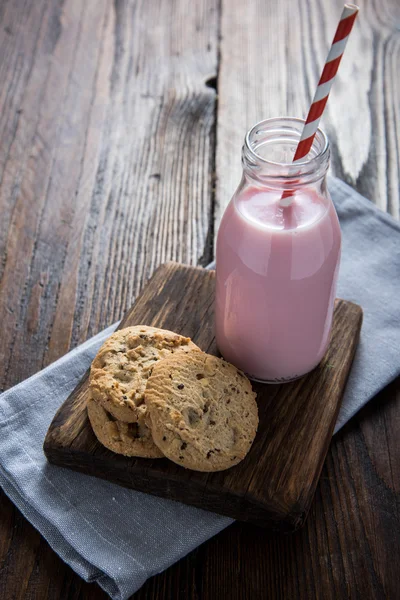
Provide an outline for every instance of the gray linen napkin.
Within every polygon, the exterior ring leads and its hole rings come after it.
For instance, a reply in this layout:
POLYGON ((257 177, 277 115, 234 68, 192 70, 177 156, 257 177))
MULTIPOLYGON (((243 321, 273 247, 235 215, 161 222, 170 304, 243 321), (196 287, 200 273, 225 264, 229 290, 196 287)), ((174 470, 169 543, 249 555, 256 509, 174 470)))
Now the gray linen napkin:
MULTIPOLYGON (((120 487, 110 483, 47 464, 42 449, 45 434, 55 412, 73 389, 86 370, 100 345, 114 329, 115 324, 34 376, 0 396, 0 485, 29 521, 36 527, 62 559, 87 581, 95 581, 114 599, 124 600, 132 594, 151 576, 163 570, 231 523, 231 519, 120 487)), ((330 188, 338 211, 343 233, 343 250, 338 295, 363 305, 364 319, 361 339, 336 427, 336 431, 370 399, 400 373, 400 324, 399 320, 400 242, 400 224, 382 212, 342 182, 331 179, 330 188)))

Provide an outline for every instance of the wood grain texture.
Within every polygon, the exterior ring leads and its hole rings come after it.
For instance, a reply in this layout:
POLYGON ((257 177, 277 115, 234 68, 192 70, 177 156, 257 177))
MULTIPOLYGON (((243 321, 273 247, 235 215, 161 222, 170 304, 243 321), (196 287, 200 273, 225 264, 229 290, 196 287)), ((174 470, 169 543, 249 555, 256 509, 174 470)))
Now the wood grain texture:
MULTIPOLYGON (((205 82, 217 72, 217 0, 198 0, 194 5, 187 0, 114 0, 6 0, 0 4, 0 314, 2 323, 0 353, 0 391, 29 376, 117 318, 131 304, 143 280, 166 258, 194 264, 210 260, 212 164, 214 160, 215 90, 205 82)), ((0 564, 0 597, 12 598, 28 595, 42 597, 56 588, 51 570, 47 572, 40 554, 50 555, 45 543, 14 509, 4 510, 0 564), (21 536, 15 536, 15 521, 21 530, 21 536)))
POLYGON ((0 133, 2 139, 0 161, 0 250, 3 260, 1 264, 0 313, 7 315, 0 352, 0 389, 36 371, 117 318, 130 305, 143 280, 166 258, 191 263, 209 260, 210 201, 216 91, 205 84, 217 69, 216 29, 217 25, 216 1, 206 0, 191 5, 187 0, 144 2, 81 0, 5 3, 0 48, 1 56, 13 58, 1 62, 5 71, 1 88, 0 133), (190 5, 190 20, 185 16, 190 5))
MULTIPOLYGON (((305 113, 342 6, 339 1, 289 0, 245 3, 234 0, 161 3, 155 1, 3 0, 0 5, 0 304, 2 343, 0 347, 0 389, 22 380, 113 319, 132 303, 134 294, 154 266, 166 258, 196 263, 193 249, 205 262, 213 242, 213 212, 217 223, 224 204, 237 185, 243 134, 255 119, 278 114, 305 113), (155 147, 161 152, 157 115, 162 119, 163 131, 172 131, 187 117, 187 136, 178 137, 172 152, 189 157, 188 141, 193 149, 190 175, 182 185, 180 169, 165 169, 164 182, 144 168, 155 147), (170 236, 154 222, 170 222, 157 199, 158 186, 163 190, 163 204, 177 189, 191 197, 170 236), (160 99, 140 98, 139 80, 126 66, 127 51, 133 66, 139 54, 154 87, 163 81, 160 99), (208 189, 214 184, 214 158, 218 159, 218 186, 225 189, 213 203, 213 193, 200 201, 191 190, 208 189), (163 99, 163 109, 152 119, 136 112, 120 99, 144 103, 145 112, 163 99), (149 149, 146 155, 134 133, 144 119, 151 121, 149 149), (215 88, 218 84, 221 124, 217 158, 215 153, 215 88), (114 213, 114 198, 129 179, 129 193, 114 213), (201 232, 195 239, 188 239, 185 217, 201 232), (202 108, 191 112, 191 90, 194 85, 202 108), (151 218, 136 189, 152 197, 151 218), (273 54, 253 52, 261 37, 273 54), (170 40, 159 53, 157 43, 145 43, 156 36, 170 40), (124 217, 128 208, 138 216, 136 225, 128 224, 124 217), (181 99, 180 110, 168 113, 171 99, 181 99), (117 271, 118 292, 114 294, 108 279, 117 271), (63 191, 71 187, 70 177, 77 183, 67 203, 63 191), (180 56, 172 54, 172 38, 177 44, 182 36, 180 56), (208 169, 204 168, 197 151, 207 150, 208 169), (272 56, 286 58, 282 65, 272 64, 272 56), (183 67, 188 56, 192 62, 190 72, 183 67), (220 75, 217 82, 218 51, 221 55, 220 75), (122 111, 130 111, 129 129, 122 111), (58 154, 68 142, 72 150, 58 154), (126 237, 114 236, 121 226, 126 237), (115 102, 111 105, 111 80, 115 102), (211 87, 203 86, 204 74, 211 87), (64 106, 66 88, 70 99, 64 106), (92 248, 103 250, 99 257, 92 248)), ((216 599, 229 595, 234 599, 398 598, 398 566, 400 558, 399 479, 400 383, 396 382, 334 438, 306 527, 290 538, 260 535, 257 529, 246 525, 233 526, 148 583, 135 596, 135 600, 216 599)), ((324 121, 333 149, 333 171, 383 208, 398 216, 399 178, 400 24, 398 0, 363 0, 361 14, 341 66, 324 121), (350 84, 352 97, 359 99, 361 118, 345 96, 350 84), (343 100, 340 106, 332 105, 336 92, 343 100)), ((85 584, 56 554, 0 491, 0 599, 99 600, 106 597, 95 584, 85 584)))
MULTIPOLYGON (((224 209, 238 185, 241 175, 240 151, 246 131, 260 120, 283 115, 306 117, 343 5, 341 0, 321 3, 317 0, 270 2, 259 0, 232 3, 227 0, 222 3, 220 60, 218 82, 215 231, 218 227, 224 209)), ((361 4, 361 12, 351 35, 321 123, 329 136, 332 151, 331 172, 347 182, 384 210, 400 218, 400 147, 400 105, 399 101, 400 61, 400 5, 398 0, 383 0, 378 4, 371 0, 361 4)))
MULTIPOLYGON (((309 509, 331 438, 345 386, 357 345, 362 321, 362 309, 353 303, 338 300, 335 308, 331 343, 320 365, 309 374, 294 382, 281 385, 254 384, 259 411, 259 425, 256 438, 246 458, 235 467, 218 473, 203 473, 187 470, 167 460, 130 458, 106 450, 97 440, 89 423, 86 407, 89 396, 88 373, 55 415, 44 442, 44 449, 49 462, 109 480, 127 487, 190 504, 241 520, 286 531, 293 530, 303 525, 309 509)), ((132 308, 125 316, 120 327, 144 324, 175 331, 191 338, 203 350, 218 355, 214 334, 215 272, 169 263, 159 267, 132 308)))

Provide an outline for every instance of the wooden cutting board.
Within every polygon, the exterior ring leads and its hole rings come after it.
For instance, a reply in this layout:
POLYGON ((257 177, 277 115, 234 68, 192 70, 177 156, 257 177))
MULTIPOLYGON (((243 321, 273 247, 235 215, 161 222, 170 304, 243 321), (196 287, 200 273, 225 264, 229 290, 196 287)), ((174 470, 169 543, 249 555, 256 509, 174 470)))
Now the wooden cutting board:
MULTIPOLYGON (((216 473, 202 473, 187 470, 165 459, 127 458, 105 449, 95 438, 87 417, 88 375, 84 378, 56 414, 45 439, 44 450, 49 462, 109 480, 120 485, 193 505, 238 519, 282 530, 293 530, 304 524, 329 445, 344 389, 358 341, 362 320, 362 309, 351 302, 336 300, 332 338, 326 357, 313 372, 297 381, 281 385, 252 384, 257 393, 260 422, 256 439, 247 457, 238 465, 228 470, 216 473)), ((214 272, 172 263, 159 267, 119 326, 143 324, 169 329, 190 337, 204 351, 217 354, 213 330, 214 272)))

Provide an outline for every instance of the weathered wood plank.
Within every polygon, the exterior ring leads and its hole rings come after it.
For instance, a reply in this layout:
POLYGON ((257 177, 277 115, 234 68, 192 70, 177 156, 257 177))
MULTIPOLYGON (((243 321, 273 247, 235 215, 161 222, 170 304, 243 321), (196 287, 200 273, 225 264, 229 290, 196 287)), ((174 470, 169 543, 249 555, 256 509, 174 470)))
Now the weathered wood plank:
MULTIPOLYGON (((305 117, 332 39, 344 3, 338 0, 321 4, 318 0, 307 0, 303 2, 269 2, 255 0, 249 3, 222 2, 221 42, 218 84, 218 124, 217 129, 215 229, 216 231, 223 211, 239 182, 241 174, 240 151, 246 131, 259 120, 284 115, 305 117)), ((400 154, 399 150, 400 126, 399 80, 400 76, 400 7, 397 0, 385 0, 378 5, 372 2, 362 5, 359 17, 352 33, 322 120, 322 126, 327 132, 332 146, 332 172, 346 181, 384 210, 399 218, 400 214, 400 154)))
POLYGON ((147 2, 81 2, 73 0, 63 3, 28 2, 26 7, 22 1, 5 6, 1 46, 14 60, 2 62, 4 73, 0 108, 2 131, 0 209, 4 215, 0 231, 2 262, 0 297, 0 314, 8 315, 0 352, 0 386, 4 388, 29 375, 122 314, 139 289, 141 283, 159 263, 169 258, 194 264, 211 258, 208 236, 210 222, 211 170, 214 158, 215 91, 204 82, 217 71, 217 23, 216 0, 204 0, 193 5, 186 0, 147 2), (20 71, 14 62, 16 55, 24 58, 20 71), (18 20, 19 12, 24 14, 21 24, 18 20))
MULTIPOLYGON (((393 413, 397 414, 397 427, 400 403, 400 386, 398 381, 361 412, 358 419, 334 438, 305 528, 290 536, 280 536, 272 533, 261 535, 257 528, 237 523, 199 549, 195 558, 196 594, 204 600, 213 600, 217 581, 220 596, 239 600, 248 599, 307 599, 336 600, 340 598, 365 598, 377 600, 398 597, 398 558, 400 554, 399 521, 399 497, 385 475, 390 467, 386 464, 388 447, 394 451, 393 441, 385 432, 384 421, 393 413)), ((157 578, 144 587, 134 599, 155 598, 157 578)), ((177 567, 171 570, 170 579, 176 576, 177 567)), ((398 481, 398 468, 393 477, 398 481)))
MULTIPOLYGON (((19 382, 120 316, 132 302, 143 280, 162 262, 170 258, 194 264, 211 260, 212 238, 211 196, 214 144, 216 92, 205 83, 217 73, 218 0, 155 0, 149 3, 144 0, 6 0, 0 3, 0 313, 1 321, 0 390, 19 382)), ((49 548, 44 540, 0 492, 0 598, 77 598, 84 584, 49 548)), ((96 585, 89 594, 98 599, 102 594, 96 585)))

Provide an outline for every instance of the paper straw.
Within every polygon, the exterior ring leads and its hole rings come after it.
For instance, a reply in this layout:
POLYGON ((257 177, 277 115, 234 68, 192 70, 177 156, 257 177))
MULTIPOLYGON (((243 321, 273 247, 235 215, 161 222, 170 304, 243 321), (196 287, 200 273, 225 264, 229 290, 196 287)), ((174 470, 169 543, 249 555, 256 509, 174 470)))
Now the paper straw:
MULTIPOLYGON (((299 162, 308 154, 311 149, 327 100, 350 34, 359 10, 358 6, 351 4, 345 4, 334 38, 311 105, 309 110, 301 136, 293 159, 293 163, 299 162)), ((292 197, 291 192, 286 192, 282 195, 281 206, 289 206, 292 201, 292 197)))

